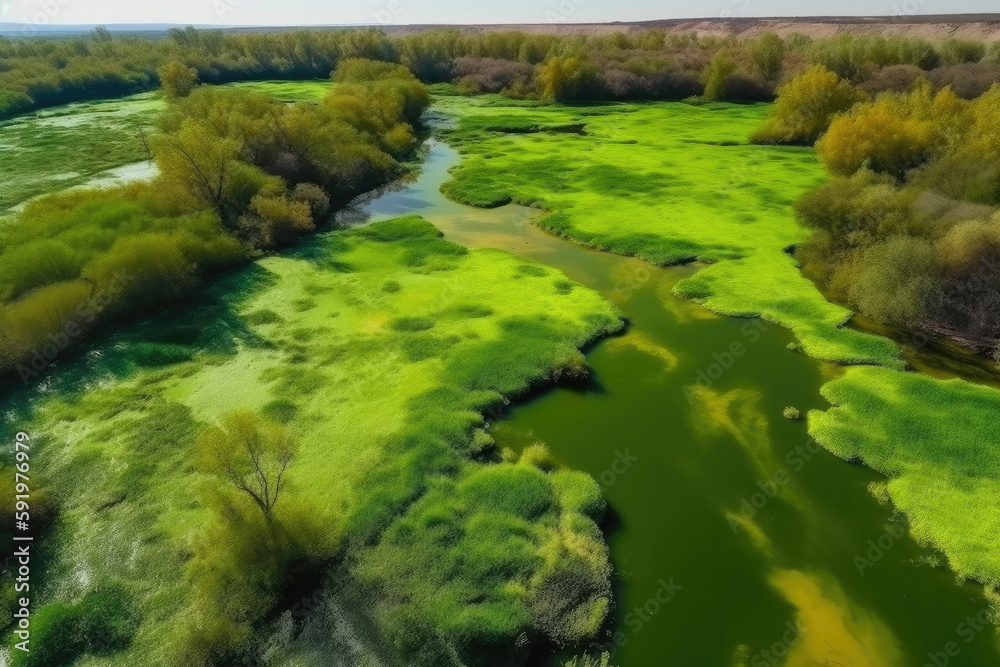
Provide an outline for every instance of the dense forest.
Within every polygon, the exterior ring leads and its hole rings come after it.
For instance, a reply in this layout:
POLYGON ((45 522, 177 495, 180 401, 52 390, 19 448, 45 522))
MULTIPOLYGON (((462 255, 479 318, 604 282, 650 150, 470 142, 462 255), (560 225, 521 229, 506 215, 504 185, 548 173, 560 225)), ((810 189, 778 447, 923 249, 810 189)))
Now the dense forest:
POLYGON ((225 91, 206 86, 188 91, 164 114, 152 147, 161 173, 154 182, 55 194, 32 202, 0 231, 0 325, 0 370, 17 370, 23 381, 39 375, 61 351, 107 320, 149 309, 187 293, 204 273, 249 259, 260 251, 285 246, 324 223, 331 204, 338 205, 402 173, 400 162, 417 144, 413 127, 429 101, 425 88, 403 67, 384 62, 355 59, 342 61, 333 74, 334 86, 321 104, 284 105, 259 92, 225 91))
POLYGON ((811 65, 820 64, 869 93, 904 90, 923 75, 937 87, 951 86, 961 98, 975 98, 1000 79, 1000 46, 956 39, 934 42, 920 38, 843 36, 813 39, 798 34, 782 38, 770 32, 750 39, 708 37, 654 30, 638 33, 567 36, 510 31, 467 34, 455 29, 432 30, 394 38, 374 29, 231 34, 190 28, 170 30, 167 39, 118 36, 99 28, 87 36, 62 39, 0 39, 0 118, 34 109, 84 99, 123 95, 155 88, 178 66, 195 70, 200 81, 208 83, 271 78, 284 79, 326 78, 343 59, 362 58, 403 64, 424 83, 453 82, 469 93, 500 92, 510 96, 587 100, 642 99, 772 100, 778 84, 811 65))

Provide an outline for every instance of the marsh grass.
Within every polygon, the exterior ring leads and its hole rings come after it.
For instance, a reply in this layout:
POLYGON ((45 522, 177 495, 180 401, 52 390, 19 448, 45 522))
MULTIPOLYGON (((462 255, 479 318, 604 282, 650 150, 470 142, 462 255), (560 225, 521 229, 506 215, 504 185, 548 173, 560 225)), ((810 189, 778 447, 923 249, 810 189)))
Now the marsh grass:
POLYGON ((480 665, 497 646, 516 647, 519 633, 567 641, 593 636, 606 614, 610 597, 606 546, 595 522, 603 515, 603 502, 595 481, 583 474, 551 469, 540 456, 498 464, 479 461, 493 444, 483 431, 483 411, 581 362, 580 346, 623 325, 619 312, 594 292, 577 286, 567 292, 554 287, 564 276, 496 250, 458 251, 427 222, 413 217, 364 228, 321 234, 290 255, 270 257, 215 282, 196 303, 182 305, 118 335, 102 353, 63 369, 48 398, 36 400, 30 429, 44 435, 39 473, 52 482, 63 517, 55 562, 39 595, 45 605, 67 605, 92 591, 91 574, 101 573, 132 594, 132 642, 91 658, 103 665, 163 664, 212 638, 242 636, 222 626, 205 626, 192 638, 200 583, 230 591, 226 608, 251 620, 280 596, 280 588, 257 577, 228 584, 205 577, 208 549, 258 555, 266 573, 274 556, 246 539, 251 533, 217 526, 211 508, 235 503, 236 516, 254 516, 242 498, 222 499, 191 463, 197 435, 227 412, 246 408, 287 426, 301 446, 288 474, 287 505, 276 509, 276 523, 322 534, 322 540, 289 535, 317 558, 349 553, 353 576, 370 594, 366 607, 395 652, 407 655, 430 636, 436 657, 458 651, 480 665), (332 257, 353 268, 348 272, 326 268, 332 257), (305 355, 306 364, 287 364, 290 354, 305 355), (415 247, 423 258, 418 266, 407 259, 415 247), (382 289, 389 280, 400 285, 396 292, 382 289))
POLYGON ((439 106, 458 122, 443 134, 465 157, 441 191, 456 201, 485 208, 513 202, 539 207, 547 212, 536 223, 545 230, 595 248, 666 265, 697 261, 707 266, 676 286, 675 292, 720 313, 742 316, 758 315, 792 329, 809 355, 828 361, 900 365, 896 348, 888 340, 843 328, 852 313, 827 301, 784 250, 804 240, 809 234, 794 221, 791 204, 824 179, 811 148, 752 146, 746 140, 767 113, 768 105, 711 104, 700 106, 666 103, 583 106, 560 105, 524 107, 494 96, 468 98, 440 95, 439 106), (583 123, 586 135, 545 131, 583 123))
MULTIPOLYGON (((4 164, 4 177, 0 183, 0 217, 16 206, 38 195, 85 184, 108 170, 149 159, 139 130, 145 132, 147 139, 156 134, 156 118, 166 107, 160 92, 148 92, 118 99, 76 103, 28 114, 0 123, 0 164, 4 164)), ((328 80, 290 82, 268 81, 227 84, 220 88, 261 92, 287 101, 313 101, 319 99, 332 88, 328 80)))
POLYGON ((887 491, 894 504, 907 514, 912 536, 943 551, 956 574, 995 587, 1000 586, 1000 553, 996 548, 996 537, 1000 532, 1000 455, 996 445, 1000 440, 1000 424, 995 417, 1000 411, 1000 393, 993 389, 960 380, 942 381, 916 374, 876 368, 855 368, 823 387, 823 395, 835 406, 825 412, 812 411, 809 416, 809 434, 838 456, 850 460, 859 460, 889 477, 887 491))

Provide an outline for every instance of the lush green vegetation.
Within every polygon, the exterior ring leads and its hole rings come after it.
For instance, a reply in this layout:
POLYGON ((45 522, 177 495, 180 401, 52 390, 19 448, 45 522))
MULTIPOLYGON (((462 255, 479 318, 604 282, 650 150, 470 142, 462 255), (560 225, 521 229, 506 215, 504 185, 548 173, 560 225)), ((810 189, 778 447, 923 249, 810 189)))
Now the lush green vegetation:
POLYGON ((802 199, 796 208, 802 223, 816 232, 797 252, 806 273, 830 295, 878 322, 950 337, 981 352, 997 353, 1000 342, 1000 183, 1000 84, 970 101, 962 99, 949 87, 937 91, 927 78, 917 79, 907 92, 884 92, 873 98, 819 67, 787 84, 757 140, 815 141, 819 157, 836 178, 802 199))
POLYGON ((964 97, 975 97, 1000 79, 1000 48, 956 39, 937 41, 905 37, 840 36, 813 40, 800 34, 782 38, 770 33, 743 40, 655 30, 588 35, 530 34, 516 31, 473 33, 444 29, 393 37, 374 29, 233 34, 189 29, 171 29, 166 40, 113 35, 104 29, 73 39, 0 39, 0 57, 8 64, 0 75, 0 117, 66 102, 140 92, 164 83, 171 90, 188 88, 195 79, 212 84, 241 80, 326 78, 344 59, 362 58, 403 64, 424 82, 455 82, 469 93, 501 92, 512 97, 591 100, 686 99, 759 101, 772 99, 777 85, 811 65, 821 65, 871 91, 895 89, 923 73, 938 86, 950 85, 964 97))
POLYGON ((337 206, 401 173, 401 161, 416 145, 413 127, 428 102, 426 91, 403 67, 370 61, 348 60, 335 72, 336 84, 320 104, 286 105, 255 91, 199 87, 167 109, 160 120, 161 132, 149 141, 160 172, 154 182, 127 184, 118 188, 74 191, 35 200, 0 230, 3 250, 0 254, 0 324, 0 371, 16 370, 25 381, 37 376, 59 352, 114 318, 144 310, 185 295, 204 273, 245 260, 256 251, 287 245, 325 222, 331 203, 337 206))
POLYGON ((793 329, 809 354, 822 359, 849 362, 897 364, 895 348, 889 341, 842 328, 851 312, 829 303, 802 274, 785 249, 803 241, 809 234, 792 220, 791 202, 823 179, 809 149, 747 145, 746 137, 768 112, 765 106, 653 104, 588 107, 525 105, 496 97, 442 98, 440 107, 458 116, 458 128, 445 134, 466 156, 444 193, 458 201, 480 206, 494 206, 513 201, 546 209, 547 214, 537 222, 544 229, 600 249, 639 257, 661 265, 697 261, 709 266, 677 285, 676 291, 717 311, 737 315, 759 315, 793 329))
MULTIPOLYGON (((623 326, 618 312, 598 295, 577 285, 566 291, 563 275, 496 250, 468 250, 444 241, 430 223, 411 217, 316 237, 291 256, 272 256, 214 285, 202 305, 181 319, 172 311, 124 334, 107 346, 97 387, 84 379, 77 389, 36 404, 31 430, 44 436, 41 474, 59 494, 59 555, 47 576, 44 615, 97 589, 127 590, 131 616, 128 648, 107 647, 99 664, 193 664, 238 660, 263 649, 254 631, 298 571, 333 561, 354 580, 389 647, 411 664, 443 664, 443 656, 457 654, 476 665, 501 647, 523 658, 528 649, 516 638, 570 642, 591 636, 607 614, 609 595, 607 551, 597 525, 604 507, 598 488, 588 476, 555 468, 540 449, 491 464, 491 441, 483 431, 482 412, 536 383, 579 374, 584 361, 577 347, 623 326), (215 451, 221 433, 274 433, 280 420, 298 444, 270 522, 250 495, 216 475, 215 457, 193 467, 197 451, 215 451), (183 348, 187 356, 151 368, 146 363, 149 345, 183 348), (266 415, 272 426, 230 417, 238 409, 266 415)), ((85 632, 75 650, 92 652, 85 632)))
POLYGON ((835 406, 828 411, 809 414, 809 432, 818 442, 845 459, 860 460, 889 477, 888 492, 893 502, 907 514, 912 535, 941 549, 955 573, 996 587, 1000 584, 1000 553, 996 548, 996 536, 1000 526, 1000 459, 995 444, 1000 436, 1000 427, 993 417, 1000 408, 1000 392, 960 380, 944 382, 915 374, 875 368, 855 368, 823 388, 823 395, 835 406))
MULTIPOLYGON (((134 95, 120 100, 78 103, 25 115, 0 124, 5 138, 0 147, 0 160, 9 168, 0 187, 0 215, 31 198, 57 190, 96 182, 102 184, 109 178, 131 178, 134 170, 126 166, 148 158, 147 143, 158 130, 157 119, 165 108, 159 91, 134 95), (57 153, 60 160, 51 159, 57 153)), ((328 79, 296 82, 269 81, 227 84, 221 88, 265 93, 283 101, 317 101, 330 91, 328 79)), ((147 171, 138 171, 134 177, 146 177, 147 171)))

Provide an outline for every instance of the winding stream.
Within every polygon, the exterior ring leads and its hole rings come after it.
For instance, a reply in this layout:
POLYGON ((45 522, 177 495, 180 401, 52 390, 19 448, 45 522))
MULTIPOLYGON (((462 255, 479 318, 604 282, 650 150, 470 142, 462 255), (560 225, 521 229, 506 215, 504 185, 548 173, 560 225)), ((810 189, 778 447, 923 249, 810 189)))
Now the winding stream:
POLYGON ((597 252, 546 234, 528 222, 538 211, 514 205, 486 211, 448 201, 438 190, 461 157, 447 145, 432 141, 420 178, 410 186, 370 201, 360 213, 372 221, 410 213, 422 214, 457 244, 503 248, 562 270, 571 278, 604 294, 624 311, 631 322, 626 334, 600 342, 587 355, 594 376, 586 388, 558 388, 520 403, 491 427, 499 445, 518 449, 541 440, 566 465, 589 472, 600 482, 610 507, 606 530, 616 571, 616 610, 602 645, 622 667, 653 665, 842 665, 846 667, 935 664, 983 666, 1000 665, 993 629, 975 631, 977 614, 988 606, 977 586, 959 583, 933 553, 910 540, 891 507, 878 503, 867 488, 882 478, 871 470, 840 460, 810 442, 803 422, 784 419, 783 408, 825 409, 818 388, 839 370, 788 350, 792 334, 760 320, 719 317, 670 293, 673 285, 693 268, 658 268, 636 259, 597 252), (944 654, 951 641, 959 654, 944 654))
MULTIPOLYGON (((906 536, 891 507, 879 503, 867 488, 883 478, 864 467, 845 462, 809 443, 804 422, 783 418, 786 406, 805 412, 826 407, 818 389, 839 370, 789 350, 792 334, 760 320, 719 317, 670 293, 674 283, 697 268, 658 268, 636 259, 597 252, 546 234, 529 223, 536 210, 514 205, 485 211, 448 201, 438 190, 461 157, 444 143, 431 141, 420 177, 409 186, 382 195, 344 217, 377 220, 412 213, 423 215, 455 242, 472 247, 499 247, 558 269, 616 303, 631 321, 627 332, 594 345, 587 353, 593 377, 586 387, 559 387, 529 398, 493 419, 492 432, 499 445, 518 449, 541 440, 564 465, 589 472, 600 482, 610 508, 605 526, 615 567, 616 609, 601 640, 616 666, 637 667, 660 665, 727 667, 839 665, 844 667, 944 665, 978 667, 1000 666, 996 633, 974 619, 988 605, 977 586, 959 583, 938 557, 906 536)), ((3 406, 11 424, 35 397, 95 381, 117 367, 117 337, 82 353, 31 390, 11 389, 3 406)), ((192 304, 180 304, 159 319, 183 316, 196 326, 217 316, 203 296, 192 304)), ((559 656, 540 656, 538 664, 553 665, 559 656)))

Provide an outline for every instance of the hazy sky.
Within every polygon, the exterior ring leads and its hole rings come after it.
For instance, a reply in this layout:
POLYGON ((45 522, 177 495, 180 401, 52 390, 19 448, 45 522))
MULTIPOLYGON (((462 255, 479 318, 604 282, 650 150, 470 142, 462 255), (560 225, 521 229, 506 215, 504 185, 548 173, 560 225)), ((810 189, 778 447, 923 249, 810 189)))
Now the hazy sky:
POLYGON ((0 21, 58 24, 162 23, 252 25, 352 24, 365 23, 514 23, 635 21, 651 19, 732 16, 868 15, 941 14, 998 11, 996 0, 664 0, 496 0, 328 0, 0 0, 0 21))

